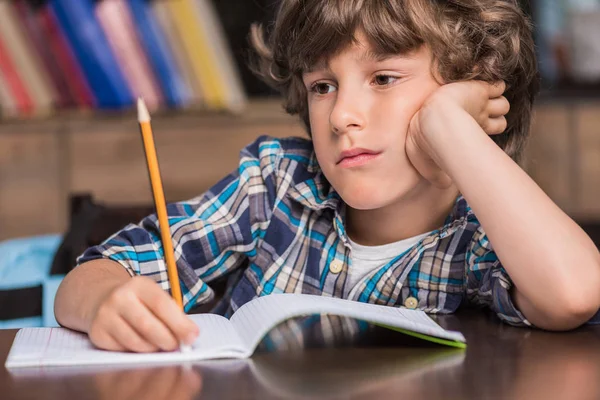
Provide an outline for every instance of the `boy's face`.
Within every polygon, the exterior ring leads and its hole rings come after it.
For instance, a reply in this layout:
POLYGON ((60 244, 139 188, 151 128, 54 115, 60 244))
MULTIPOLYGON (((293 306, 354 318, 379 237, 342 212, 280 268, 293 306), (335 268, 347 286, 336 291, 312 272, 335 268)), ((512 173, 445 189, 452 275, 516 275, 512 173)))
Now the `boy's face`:
POLYGON ((312 138, 318 162, 326 177, 347 204, 354 209, 371 210, 391 205, 405 199, 421 183, 425 183, 409 161, 405 152, 405 142, 410 121, 431 93, 440 86, 432 74, 432 53, 426 45, 409 54, 377 59, 370 55, 371 46, 358 34, 357 42, 330 59, 328 63, 305 73, 303 79, 308 91, 308 101, 312 138))

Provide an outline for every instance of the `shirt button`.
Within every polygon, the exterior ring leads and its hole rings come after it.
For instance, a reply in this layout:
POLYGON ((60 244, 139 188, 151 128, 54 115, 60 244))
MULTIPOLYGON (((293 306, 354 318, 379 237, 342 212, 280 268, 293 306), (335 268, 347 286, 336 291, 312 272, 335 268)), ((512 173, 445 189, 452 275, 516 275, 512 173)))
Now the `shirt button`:
POLYGON ((331 262, 329 268, 331 273, 336 274, 337 274, 342 271, 343 266, 343 262, 339 260, 335 260, 331 262))
POLYGON ((404 306, 409 309, 416 309, 418 305, 418 300, 414 297, 409 297, 405 299, 404 306))

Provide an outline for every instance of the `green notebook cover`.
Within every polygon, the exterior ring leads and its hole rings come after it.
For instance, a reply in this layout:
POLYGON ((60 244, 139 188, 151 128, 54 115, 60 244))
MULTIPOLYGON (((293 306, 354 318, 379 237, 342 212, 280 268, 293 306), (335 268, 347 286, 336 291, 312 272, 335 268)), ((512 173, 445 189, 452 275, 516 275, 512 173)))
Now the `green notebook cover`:
POLYGON ((378 326, 399 332, 407 335, 438 344, 444 345, 457 348, 466 349, 467 344, 462 342, 444 339, 423 334, 403 329, 381 324, 373 324, 378 326))

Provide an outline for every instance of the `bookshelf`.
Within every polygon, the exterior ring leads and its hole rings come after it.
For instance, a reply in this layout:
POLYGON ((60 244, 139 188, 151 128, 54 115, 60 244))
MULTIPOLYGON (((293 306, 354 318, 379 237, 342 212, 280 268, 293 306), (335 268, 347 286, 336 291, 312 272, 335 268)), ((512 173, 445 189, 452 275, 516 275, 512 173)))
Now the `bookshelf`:
POLYGON ((44 118, 58 111, 82 109, 103 110, 124 110, 134 108, 136 97, 143 96, 151 112, 163 109, 191 109, 201 105, 212 110, 241 110, 247 103, 247 96, 255 94, 257 79, 249 77, 247 67, 248 43, 241 50, 240 31, 248 34, 250 23, 256 21, 257 12, 270 16, 259 2, 243 8, 254 12, 231 19, 219 3, 213 0, 83 0, 75 2, 68 0, 16 0, 0 2, 0 119, 23 118, 44 118))

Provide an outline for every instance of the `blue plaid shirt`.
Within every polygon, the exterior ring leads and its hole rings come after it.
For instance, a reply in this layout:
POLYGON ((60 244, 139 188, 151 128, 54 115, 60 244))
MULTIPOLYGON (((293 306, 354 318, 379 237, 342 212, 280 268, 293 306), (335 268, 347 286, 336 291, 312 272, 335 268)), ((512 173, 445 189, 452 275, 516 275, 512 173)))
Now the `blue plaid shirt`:
MULTIPOLYGON (((228 316, 245 303, 258 296, 286 292, 317 294, 392 306, 403 306, 408 298, 418 308, 430 313, 453 313, 464 301, 491 308, 502 320, 515 325, 530 325, 512 303, 510 293, 512 282, 502 266, 478 220, 464 198, 459 197, 443 226, 431 233, 414 246, 360 280, 358 290, 352 291, 347 278, 351 263, 351 247, 344 225, 345 204, 325 178, 319 167, 310 140, 298 138, 277 139, 261 137, 241 151, 239 168, 200 197, 168 206, 169 223, 186 311, 213 298, 214 293, 209 284, 221 278, 227 278, 227 291, 213 311, 228 316)), ((170 290, 156 215, 150 215, 138 225, 129 225, 98 246, 88 249, 78 260, 78 264, 98 258, 108 258, 119 263, 132 275, 142 275, 152 278, 165 290, 170 290)))

